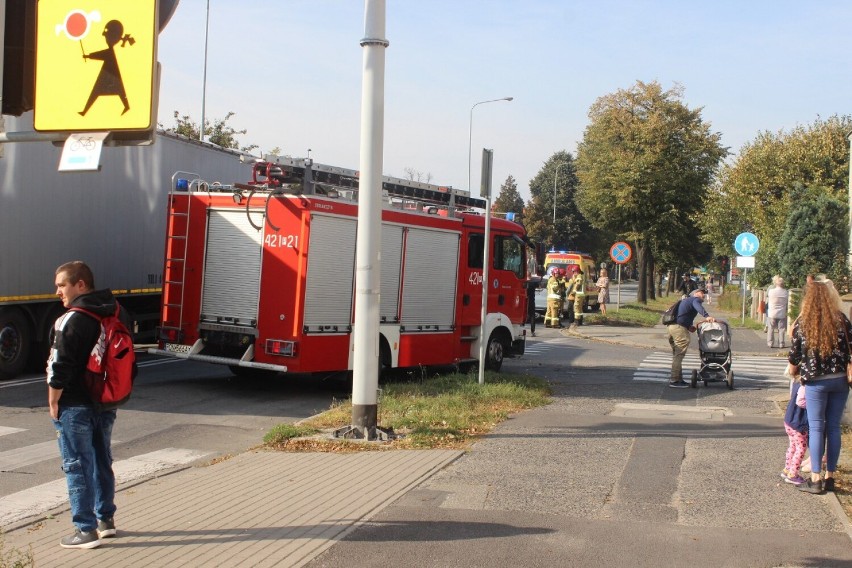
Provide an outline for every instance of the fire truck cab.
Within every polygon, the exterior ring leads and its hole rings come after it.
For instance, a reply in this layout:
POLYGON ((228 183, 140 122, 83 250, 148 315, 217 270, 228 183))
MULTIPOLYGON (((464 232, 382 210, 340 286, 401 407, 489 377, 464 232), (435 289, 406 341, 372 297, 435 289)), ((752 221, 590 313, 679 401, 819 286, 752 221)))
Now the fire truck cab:
MULTIPOLYGON (((293 373, 338 372, 352 369, 356 238, 358 172, 294 159, 276 157, 254 164, 252 183, 213 188, 198 180, 174 181, 169 206, 160 343, 156 354, 226 365, 237 375, 267 371, 293 373)), ((409 367, 452 364, 465 367, 477 364, 481 340, 487 341, 486 368, 500 370, 504 357, 523 355, 525 343, 527 249, 524 228, 511 221, 492 219, 486 328, 481 325, 484 229, 484 217, 470 211, 486 203, 458 190, 384 176, 382 221, 379 368, 409 367)))

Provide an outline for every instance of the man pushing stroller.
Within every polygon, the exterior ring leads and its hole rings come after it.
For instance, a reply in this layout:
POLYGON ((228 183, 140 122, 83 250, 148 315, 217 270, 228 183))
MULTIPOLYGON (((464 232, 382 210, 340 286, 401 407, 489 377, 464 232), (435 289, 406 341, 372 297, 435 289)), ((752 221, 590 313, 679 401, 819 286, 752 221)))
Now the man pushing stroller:
POLYGON ((689 333, 697 330, 693 323, 696 315, 700 314, 705 318, 701 322, 715 322, 716 320, 708 314, 703 305, 706 293, 705 288, 698 288, 689 296, 681 300, 678 306, 676 322, 667 326, 667 330, 669 337, 669 342, 672 347, 673 359, 669 387, 676 388, 688 388, 690 385, 682 379, 682 363, 688 349, 690 341, 689 333))

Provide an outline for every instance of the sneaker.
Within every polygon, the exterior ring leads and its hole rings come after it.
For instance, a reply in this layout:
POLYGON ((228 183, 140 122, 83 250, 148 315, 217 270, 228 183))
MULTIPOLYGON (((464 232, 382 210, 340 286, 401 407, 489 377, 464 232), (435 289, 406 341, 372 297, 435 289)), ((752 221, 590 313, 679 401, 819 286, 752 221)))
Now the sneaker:
POLYGON ((99 520, 98 519, 97 532, 99 538, 111 538, 116 536, 116 530, 113 518, 109 518, 111 519, 99 520))
POLYGON ((806 482, 805 481, 801 476, 798 475, 794 477, 786 476, 784 479, 785 483, 787 483, 799 486, 806 482))
POLYGON ((826 478, 823 483, 823 489, 827 492, 834 492, 835 490, 835 479, 833 478, 826 478))
POLYGON ((797 487, 799 490, 810 493, 815 494, 823 494, 823 487, 822 480, 816 481, 807 480, 802 484, 797 487))
POLYGON ((83 532, 76 528, 74 535, 63 537, 60 542, 61 547, 67 548, 91 549, 100 546, 101 542, 96 531, 87 532, 83 532))
POLYGON ((689 388, 690 386, 689 384, 682 380, 679 381, 669 382, 668 386, 671 388, 689 388))
POLYGON ((788 471, 785 467, 780 474, 780 478, 785 479, 789 477, 788 471))

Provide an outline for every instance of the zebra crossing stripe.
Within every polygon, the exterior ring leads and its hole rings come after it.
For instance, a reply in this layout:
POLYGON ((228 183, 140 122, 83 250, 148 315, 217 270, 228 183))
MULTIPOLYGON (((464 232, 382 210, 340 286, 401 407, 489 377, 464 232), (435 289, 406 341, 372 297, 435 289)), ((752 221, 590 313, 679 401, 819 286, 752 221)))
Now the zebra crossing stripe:
POLYGON ((0 426, 0 436, 12 434, 25 431, 24 429, 9 427, 0 426))
MULTIPOLYGON (((783 373, 788 362, 783 358, 759 356, 732 356, 731 368, 735 375, 735 380, 756 381, 764 383, 784 385, 788 384, 788 380, 783 378, 783 373)), ((645 358, 634 373, 633 380, 647 382, 661 382, 668 381, 671 369, 672 357, 671 353, 655 352, 645 358)), ((684 357, 683 368, 687 372, 691 369, 699 369, 702 365, 700 354, 696 353, 689 353, 684 357)))
MULTIPOLYGON (((43 514, 52 509, 66 504, 68 500, 67 485, 65 479, 60 479, 8 495, 0 498, 0 528, 29 517, 43 514)), ((185 465, 209 455, 209 452, 176 448, 164 448, 164 449, 114 462, 113 467, 117 485, 134 481, 162 470, 185 465)))
POLYGON ((0 471, 7 472, 50 459, 59 457, 59 448, 56 440, 35 444, 22 448, 0 452, 0 471))

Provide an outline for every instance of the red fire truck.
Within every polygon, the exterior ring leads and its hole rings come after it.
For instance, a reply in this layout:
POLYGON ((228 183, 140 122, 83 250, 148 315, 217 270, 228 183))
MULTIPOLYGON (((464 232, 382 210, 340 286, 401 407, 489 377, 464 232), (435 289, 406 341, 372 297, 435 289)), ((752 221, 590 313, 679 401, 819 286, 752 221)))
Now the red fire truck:
MULTIPOLYGON (((297 159, 276 157, 254 163, 251 183, 215 187, 196 180, 175 179, 169 200, 159 349, 151 353, 226 365, 238 376, 270 372, 305 373, 352 370, 358 172, 297 159)), ((471 212, 473 207, 485 208, 485 202, 461 190, 384 176, 382 222, 379 369, 452 364, 468 368, 477 364, 481 337, 487 338, 487 367, 498 371, 505 357, 523 355, 525 345, 527 241, 523 227, 511 221, 493 219, 485 333, 481 329, 484 217, 471 212)))

